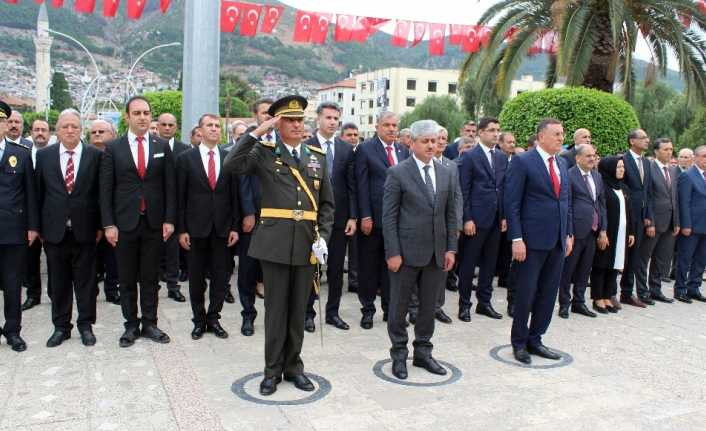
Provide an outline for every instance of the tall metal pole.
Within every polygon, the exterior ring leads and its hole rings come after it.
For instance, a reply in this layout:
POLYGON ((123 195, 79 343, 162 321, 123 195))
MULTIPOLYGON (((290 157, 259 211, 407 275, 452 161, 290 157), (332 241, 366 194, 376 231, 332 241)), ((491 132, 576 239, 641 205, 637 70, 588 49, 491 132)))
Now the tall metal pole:
POLYGON ((205 113, 218 113, 220 52, 220 25, 219 21, 220 7, 220 0, 185 0, 185 15, 183 57, 183 100, 181 126, 182 138, 187 139, 191 130, 197 123, 199 117, 205 113))

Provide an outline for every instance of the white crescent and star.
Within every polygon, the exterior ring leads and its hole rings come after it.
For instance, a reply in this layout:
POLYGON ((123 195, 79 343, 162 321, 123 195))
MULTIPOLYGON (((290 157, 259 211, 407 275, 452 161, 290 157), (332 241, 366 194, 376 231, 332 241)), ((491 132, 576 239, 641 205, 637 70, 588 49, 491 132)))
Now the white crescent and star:
POLYGON ((226 14, 229 15, 229 20, 233 22, 238 18, 239 11, 237 7, 235 6, 230 6, 226 8, 226 14))
POLYGON ((247 15, 247 19, 253 22, 253 23, 259 20, 259 14, 256 10, 252 9, 248 11, 247 15), (251 18, 251 14, 255 16, 251 18))
POLYGON ((303 29, 306 30, 307 30, 311 22, 311 16, 307 14, 303 15, 302 15, 300 19, 300 23, 303 29), (306 20, 306 25, 305 23, 306 20))
POLYGON ((277 20, 279 16, 280 13, 278 9, 273 7, 269 9, 268 14, 270 22, 274 24, 277 20))

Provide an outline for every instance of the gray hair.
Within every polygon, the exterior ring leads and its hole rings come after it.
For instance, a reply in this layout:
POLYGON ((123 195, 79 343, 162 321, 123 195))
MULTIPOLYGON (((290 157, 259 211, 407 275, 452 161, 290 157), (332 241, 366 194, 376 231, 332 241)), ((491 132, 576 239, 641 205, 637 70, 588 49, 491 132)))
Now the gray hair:
POLYGON ((448 136, 448 131, 445 127, 441 126, 439 126, 438 133, 445 132, 448 136))
POLYGON ((577 146, 576 147, 576 155, 584 155, 586 151, 590 148, 595 149, 595 147, 591 144, 581 144, 577 146))
POLYGON ((399 134, 400 136, 405 135, 410 135, 411 137, 411 132, 409 128, 405 128, 401 130, 400 129, 399 134))
POLYGON ((100 118, 95 120, 91 123, 91 128, 94 124, 98 123, 102 123, 106 124, 113 135, 116 135, 116 130, 113 124, 113 123, 110 122, 106 120, 100 118))
POLYGON ((67 108, 69 109, 62 110, 57 119, 57 124, 60 124, 59 123, 63 117, 68 116, 75 116, 79 121, 79 125, 81 122, 81 116, 79 112, 75 109, 71 108, 67 108))
POLYGON ((415 140, 419 137, 433 135, 437 135, 440 127, 436 121, 432 120, 420 120, 411 124, 410 129, 412 139, 415 140))
POLYGON ((678 155, 681 156, 683 152, 686 155, 684 156, 693 157, 694 153, 694 152, 692 149, 688 148, 683 148, 679 151, 678 155))
POLYGON ((700 154, 702 153, 706 153, 706 145, 699 145, 701 146, 697 146, 694 150, 694 154, 698 156, 702 155, 700 154))
POLYGON ((246 126, 247 129, 247 125, 244 121, 238 120, 231 122, 228 128, 230 132, 231 133, 235 133, 236 128, 241 125, 246 126))
POLYGON ((399 118, 397 114, 391 111, 382 111, 378 116, 376 124, 379 124, 386 119, 390 117, 392 117, 399 118))

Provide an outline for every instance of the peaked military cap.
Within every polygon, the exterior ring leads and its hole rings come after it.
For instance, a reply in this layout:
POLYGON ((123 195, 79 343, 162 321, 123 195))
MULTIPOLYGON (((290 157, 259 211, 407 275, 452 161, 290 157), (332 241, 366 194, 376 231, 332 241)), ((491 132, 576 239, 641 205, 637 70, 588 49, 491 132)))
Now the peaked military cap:
POLYGON ((11 113, 11 108, 8 104, 1 100, 0 101, 0 119, 5 119, 10 117, 11 113))
POLYGON ((273 117, 278 115, 283 117, 292 118, 304 118, 304 111, 307 106, 307 101, 304 97, 297 95, 288 95, 277 100, 268 108, 268 114, 273 117))

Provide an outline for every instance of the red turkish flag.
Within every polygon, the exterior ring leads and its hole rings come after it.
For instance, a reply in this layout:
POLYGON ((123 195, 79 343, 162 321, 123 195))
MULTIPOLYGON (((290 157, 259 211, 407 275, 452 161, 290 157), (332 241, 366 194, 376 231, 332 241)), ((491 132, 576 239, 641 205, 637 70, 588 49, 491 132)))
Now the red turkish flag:
POLYGON ((320 13, 316 15, 315 24, 313 25, 310 37, 310 42, 318 44, 324 44, 328 34, 329 25, 332 18, 332 14, 328 13, 320 13))
POLYGON ((462 44, 464 37, 465 32, 468 26, 467 25, 451 24, 451 27, 449 39, 449 43, 453 45, 458 45, 462 44))
POLYGON ((74 5, 75 10, 82 13, 93 13, 95 6, 95 0, 75 0, 74 5))
POLYGON ((444 56, 444 45, 446 28, 446 24, 430 23, 429 26, 430 37, 429 42, 429 54, 435 56, 444 56))
POLYGON ((5 0, 7 3, 12 4, 18 4, 18 0, 5 0))
POLYGON ((543 50, 542 44, 543 44, 544 33, 540 33, 535 41, 530 47, 528 51, 528 56, 533 56, 542 52, 543 50))
POLYGON ((146 0, 128 0, 127 13, 128 18, 133 19, 139 19, 143 12, 144 8, 146 4, 146 0))
POLYGON ((389 21, 389 19, 379 18, 369 18, 371 17, 367 18, 368 24, 369 36, 370 36, 379 30, 379 28, 387 22, 389 21))
POLYGON ((63 7, 64 0, 51 0, 51 5, 56 8, 60 8, 63 7))
POLYGON ((480 40, 478 36, 477 26, 467 26, 464 30, 464 36, 462 42, 462 48, 463 52, 470 53, 474 53, 478 51, 480 46, 480 40))
POLYGON ((427 27, 427 23, 423 22, 414 22, 413 28, 413 32, 414 38, 412 43, 409 47, 414 47, 419 44, 422 40, 426 32, 427 27))
POLYGON ((103 15, 106 17, 115 17, 119 4, 119 0, 103 0, 103 15))
POLYGON ((557 35, 555 31, 549 31, 543 36, 542 41, 542 51, 546 53, 552 54, 556 54, 558 51, 558 40, 557 35))
POLYGON ((239 12, 242 19, 239 26, 240 34, 242 36, 252 37, 256 35, 262 6, 258 4, 242 3, 238 3, 239 12))
POLYGON ((396 23, 395 28, 392 39, 392 45, 400 47, 406 47, 408 41, 408 37, 411 24, 410 21, 404 20, 397 20, 396 23))
POLYGON ((357 17, 353 15, 336 15, 336 26, 334 36, 334 40, 338 42, 350 42, 352 38, 353 32, 353 26, 356 21, 357 17))
POLYGON ((41 4, 45 1, 43 0, 35 0, 35 3, 40 4, 41 4))
POLYGON ((311 38, 312 28, 316 23, 315 21, 317 17, 315 13, 308 12, 304 11, 297 11, 295 22, 295 26, 293 38, 294 42, 309 42, 311 38))
POLYGON ((281 6, 269 6, 269 5, 265 7, 263 15, 263 19, 262 24, 260 29, 261 33, 265 33, 270 34, 272 33, 280 18, 284 8, 281 6))
POLYGON ((706 0, 700 0, 698 5, 700 10, 703 14, 706 14, 706 0))
POLYGON ((370 28, 369 18, 357 16, 355 20, 353 27, 352 34, 352 39, 356 41, 361 43, 366 41, 370 34, 370 28))
POLYGON ((220 24, 220 28, 222 32, 232 33, 239 20, 240 16, 240 12, 238 8, 238 3, 233 1, 229 1, 221 0, 220 24))

